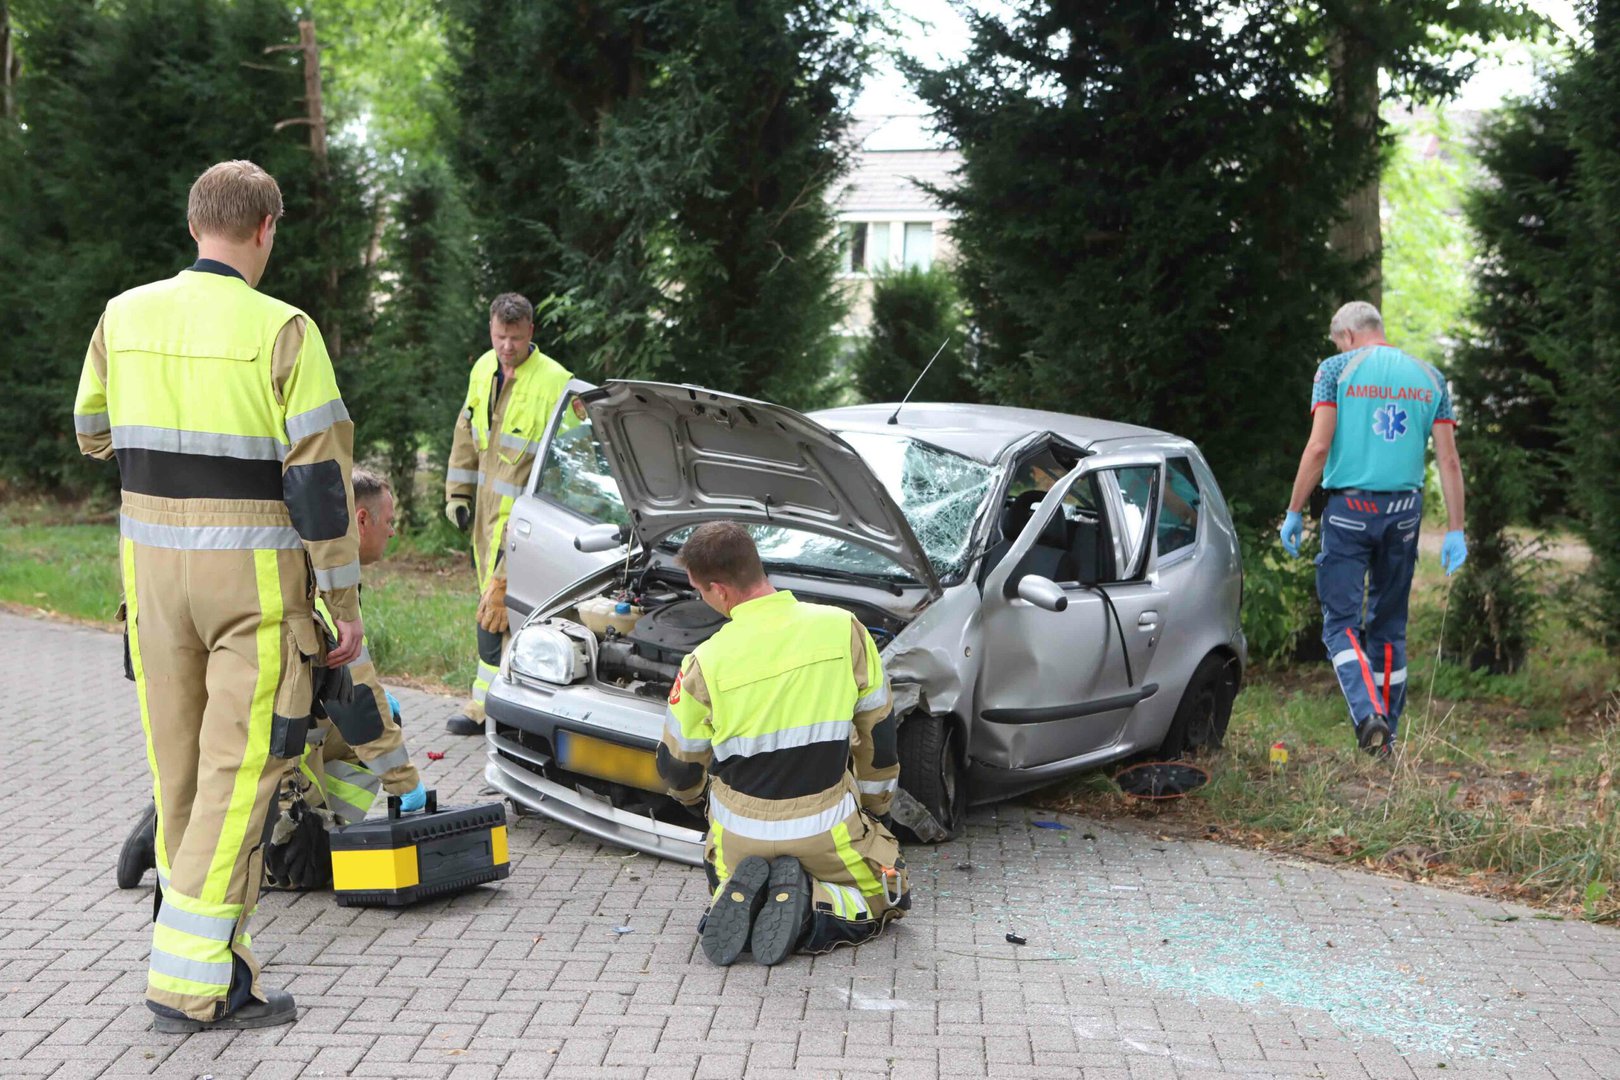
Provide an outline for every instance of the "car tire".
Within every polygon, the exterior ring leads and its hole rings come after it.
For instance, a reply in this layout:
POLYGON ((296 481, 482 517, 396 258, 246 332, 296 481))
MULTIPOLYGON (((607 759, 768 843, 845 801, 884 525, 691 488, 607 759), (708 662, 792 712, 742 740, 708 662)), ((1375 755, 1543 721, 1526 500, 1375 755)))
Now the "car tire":
MULTIPOLYGON (((968 807, 965 761, 958 727, 948 718, 918 712, 901 721, 898 734, 899 786, 933 816, 946 835, 935 839, 938 843, 953 838, 963 825, 968 807)), ((900 839, 913 843, 925 843, 912 829, 896 822, 895 830, 900 839)))
POLYGON ((1156 756, 1163 762, 1219 750, 1224 740, 1238 687, 1238 663, 1234 657, 1212 652, 1202 660, 1190 680, 1156 756))

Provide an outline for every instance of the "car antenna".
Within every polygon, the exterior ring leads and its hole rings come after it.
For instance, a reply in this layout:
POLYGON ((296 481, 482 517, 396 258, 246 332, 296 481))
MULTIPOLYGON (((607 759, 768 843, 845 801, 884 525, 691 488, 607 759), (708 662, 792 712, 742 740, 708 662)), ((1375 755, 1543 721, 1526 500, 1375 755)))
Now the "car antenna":
POLYGON ((886 422, 891 425, 897 424, 897 420, 900 410, 909 399, 943 351, 950 339, 949 333, 935 353, 886 422))

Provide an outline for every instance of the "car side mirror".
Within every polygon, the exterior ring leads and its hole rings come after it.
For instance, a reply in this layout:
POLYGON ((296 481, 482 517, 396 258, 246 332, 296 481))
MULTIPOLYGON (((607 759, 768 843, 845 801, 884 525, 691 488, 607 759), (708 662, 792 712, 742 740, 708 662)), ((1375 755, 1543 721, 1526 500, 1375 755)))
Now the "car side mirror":
POLYGON ((579 552, 596 553, 608 551, 623 545, 627 540, 625 527, 610 523, 602 523, 588 528, 575 536, 574 545, 579 552))
POLYGON ((1032 605, 1051 612, 1061 612, 1067 609, 1068 599, 1062 588, 1048 578, 1034 574, 1027 574, 1020 579, 1017 588, 1017 595, 1032 605))

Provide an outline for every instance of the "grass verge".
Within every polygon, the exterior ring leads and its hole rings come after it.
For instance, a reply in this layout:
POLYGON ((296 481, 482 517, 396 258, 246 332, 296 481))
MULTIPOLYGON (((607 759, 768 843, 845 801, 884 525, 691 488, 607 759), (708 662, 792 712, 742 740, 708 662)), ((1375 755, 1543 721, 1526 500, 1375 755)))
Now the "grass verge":
POLYGON ((1041 792, 1042 805, 1090 815, 1142 818, 1166 833, 1201 836, 1344 863, 1527 902, 1593 920, 1620 919, 1620 807, 1611 785, 1620 756, 1620 675, 1612 658, 1581 635, 1569 609, 1553 603, 1537 629, 1538 643, 1526 667, 1512 676, 1489 676, 1436 660, 1434 649, 1445 613, 1443 580, 1431 567, 1414 589, 1409 645, 1409 700, 1394 761, 1376 762, 1355 750, 1347 712, 1328 665, 1253 672, 1235 707, 1224 751, 1203 762, 1212 782, 1184 799, 1148 803, 1127 798, 1106 775, 1096 774, 1041 792), (1289 750, 1286 765, 1272 765, 1270 750, 1279 741, 1289 750))

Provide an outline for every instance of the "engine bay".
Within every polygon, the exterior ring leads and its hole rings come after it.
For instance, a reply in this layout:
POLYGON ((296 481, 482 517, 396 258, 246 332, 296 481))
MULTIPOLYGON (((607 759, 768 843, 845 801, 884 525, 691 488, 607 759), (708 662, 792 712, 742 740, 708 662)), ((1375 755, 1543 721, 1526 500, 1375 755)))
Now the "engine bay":
MULTIPOLYGON (((652 569, 616 582, 599 594, 561 613, 589 629, 596 639, 593 679, 599 684, 647 697, 665 698, 671 690, 684 657, 721 629, 728 620, 704 601, 676 569, 652 569)), ((881 649, 905 624, 881 609, 842 598, 818 597, 794 587, 795 596, 803 600, 845 608, 862 621, 881 649)))

